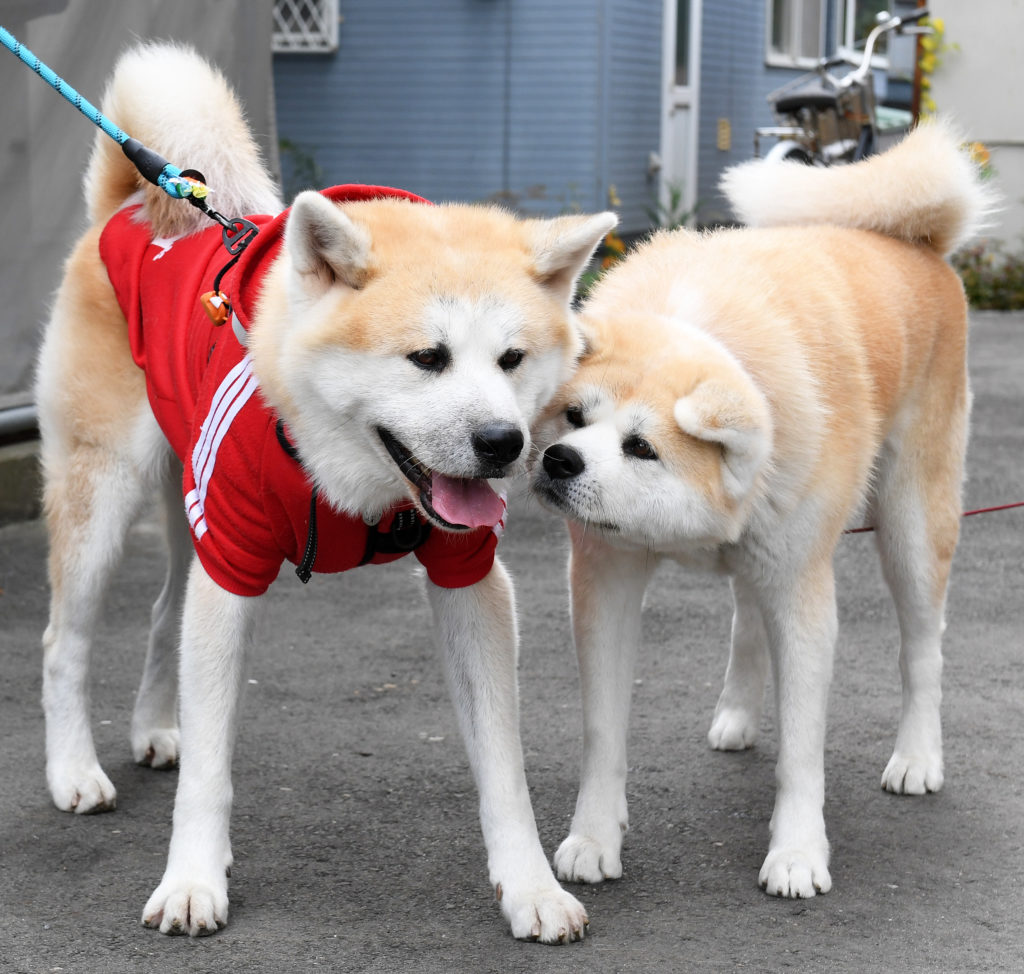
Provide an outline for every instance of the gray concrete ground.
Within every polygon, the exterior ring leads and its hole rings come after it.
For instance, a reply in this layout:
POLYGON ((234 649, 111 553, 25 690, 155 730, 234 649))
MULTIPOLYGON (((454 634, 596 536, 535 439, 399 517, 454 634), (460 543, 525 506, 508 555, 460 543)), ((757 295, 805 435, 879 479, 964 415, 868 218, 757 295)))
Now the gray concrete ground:
MULTIPOLYGON (((827 816, 833 848, 833 893, 808 901, 771 900, 756 887, 772 801, 775 734, 769 715, 758 747, 743 754, 712 753, 703 742, 725 663, 730 608, 725 581, 665 568, 651 589, 635 695, 629 788, 632 821, 622 881, 578 890, 593 921, 586 942, 555 949, 511 940, 488 888, 473 787, 429 638, 427 610, 405 563, 299 584, 288 571, 271 593, 272 609, 252 668, 237 756, 231 925, 201 942, 167 938, 139 926, 140 909, 162 873, 176 776, 132 765, 126 733, 148 618, 161 570, 156 526, 146 521, 133 531, 127 561, 117 577, 94 661, 94 722, 101 758, 120 791, 116 813, 80 818, 53 809, 44 783, 39 644, 46 617, 45 540, 40 522, 0 528, 0 644, 0 972, 18 972, 447 972, 796 970, 801 971, 1012 971, 1024 969, 1021 769, 1024 764, 1024 509, 965 520, 949 604, 945 678, 946 788, 921 800, 882 793, 878 781, 891 749, 899 705, 895 618, 881 582, 870 535, 846 537, 838 554, 841 627, 827 751, 827 816)), ((552 852, 566 830, 574 803, 580 709, 565 608, 564 535, 560 522, 519 499, 502 549, 517 578, 522 622, 521 690, 527 767, 545 847, 552 852)), ((973 321, 972 370, 976 400, 966 501, 969 508, 1024 499, 1024 315, 980 315, 973 321)))

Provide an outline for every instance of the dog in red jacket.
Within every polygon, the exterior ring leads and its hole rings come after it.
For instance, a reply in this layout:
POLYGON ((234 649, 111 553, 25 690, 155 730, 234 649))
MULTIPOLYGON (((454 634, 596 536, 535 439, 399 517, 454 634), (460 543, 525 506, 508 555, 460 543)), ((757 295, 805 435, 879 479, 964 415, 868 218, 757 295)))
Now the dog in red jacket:
POLYGON ((583 907, 559 887, 541 849, 527 791, 518 730, 514 607, 510 581, 495 553, 506 505, 490 483, 521 472, 531 441, 531 425, 572 369, 581 347, 569 307, 579 273, 616 219, 610 214, 527 221, 495 208, 429 204, 407 193, 367 186, 301 193, 285 213, 228 86, 199 56, 181 47, 144 44, 123 56, 116 68, 102 110, 155 151, 203 171, 216 191, 216 208, 229 215, 248 214, 260 231, 241 259, 213 284, 230 257, 201 212, 145 183, 114 145, 99 135, 86 175, 91 225, 70 255, 41 352, 37 385, 51 558, 52 612, 43 643, 48 784, 58 808, 83 813, 113 809, 116 791, 97 761, 88 714, 87 661, 99 605, 129 526, 146 496, 159 486, 168 510, 169 570, 159 601, 130 733, 135 760, 156 767, 181 763, 167 871, 143 910, 143 922, 166 933, 210 934, 227 923, 232 752, 244 661, 264 593, 285 561, 297 563, 300 577, 413 555, 426 567, 426 587, 479 794, 491 882, 515 936, 551 942, 581 938, 587 919, 583 907), (225 314, 209 317, 200 300, 212 291, 225 314), (180 617, 180 688, 173 664, 180 617))

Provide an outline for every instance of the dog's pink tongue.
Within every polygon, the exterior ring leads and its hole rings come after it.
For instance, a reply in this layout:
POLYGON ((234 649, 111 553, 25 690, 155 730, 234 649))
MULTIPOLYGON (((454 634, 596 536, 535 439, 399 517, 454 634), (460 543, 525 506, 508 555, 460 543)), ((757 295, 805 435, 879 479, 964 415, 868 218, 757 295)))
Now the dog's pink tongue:
POLYGON ((435 472, 432 480, 431 505, 436 512, 449 523, 468 527, 493 526, 499 522, 504 512, 504 503, 485 480, 451 478, 435 472))

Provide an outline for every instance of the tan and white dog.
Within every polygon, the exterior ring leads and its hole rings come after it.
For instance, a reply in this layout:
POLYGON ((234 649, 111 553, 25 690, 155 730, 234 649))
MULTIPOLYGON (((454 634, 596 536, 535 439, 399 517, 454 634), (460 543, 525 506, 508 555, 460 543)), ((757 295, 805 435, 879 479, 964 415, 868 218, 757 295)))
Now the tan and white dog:
POLYGON ((644 589, 657 563, 666 558, 730 574, 735 604, 731 654, 708 739, 714 749, 750 748, 758 732, 769 661, 774 675, 779 739, 776 799, 760 884, 774 895, 807 898, 832 887, 823 807, 826 706, 837 626, 832 557, 843 529, 863 516, 876 527, 878 548, 900 620, 903 704, 894 751, 881 779, 885 790, 909 795, 938 790, 944 781, 940 717, 941 638, 946 587, 957 536, 970 396, 966 376, 967 314, 961 282, 942 258, 968 234, 992 202, 953 135, 937 125, 919 128, 891 152, 845 168, 817 169, 789 163, 749 163, 727 172, 723 187, 747 228, 700 234, 684 231, 660 233, 602 278, 580 314, 589 346, 580 368, 552 406, 551 431, 532 485, 543 502, 570 518, 572 614, 582 681, 584 728, 582 779, 571 831, 554 858, 559 878, 590 883, 619 876, 627 812, 625 793, 627 724, 644 589))
POLYGON ((253 639, 263 590, 289 558, 319 572, 392 559, 417 546, 454 702, 477 783, 491 881, 515 936, 555 942, 582 937, 586 912, 556 881, 540 845, 527 790, 519 738, 516 673, 517 636, 511 583, 493 550, 503 505, 486 481, 524 470, 532 423, 569 373, 581 349, 569 308, 578 274, 616 218, 611 214, 524 221, 498 209, 368 198, 340 204, 308 191, 280 218, 281 204, 227 83, 192 51, 156 43, 132 50, 118 61, 103 112, 161 155, 204 172, 216 192, 213 203, 225 215, 263 213, 261 234, 223 286, 234 305, 232 323, 164 344, 174 308, 191 314, 210 279, 185 256, 191 243, 206 241, 216 267, 228 261, 215 228, 195 209, 144 183, 114 144, 99 135, 86 178, 91 224, 70 256, 41 352, 37 386, 50 542, 51 619, 43 640, 48 784, 57 808, 83 813, 114 808, 115 790, 99 763, 90 731, 87 663, 100 603, 134 515, 157 488, 168 512, 170 558, 165 587, 154 608, 148 655, 132 721, 131 744, 136 761, 156 767, 181 762, 167 870, 143 911, 143 922, 166 933, 208 934, 223 926, 228 916, 230 769, 246 651, 253 639), (300 487, 301 510, 287 509, 273 471, 300 487), (205 374, 230 352, 239 362, 213 390, 205 374), (261 247, 267 259, 247 308, 244 283, 261 247), (250 439, 233 434, 244 423, 271 434, 254 458, 250 439), (135 291, 118 276, 133 262, 142 266, 142 285, 135 291), (355 551, 330 546, 335 527, 355 551), (180 623, 180 736, 176 659, 180 623), (176 381, 195 402, 172 398, 176 381), (460 562, 462 546, 475 537, 477 546, 460 562))

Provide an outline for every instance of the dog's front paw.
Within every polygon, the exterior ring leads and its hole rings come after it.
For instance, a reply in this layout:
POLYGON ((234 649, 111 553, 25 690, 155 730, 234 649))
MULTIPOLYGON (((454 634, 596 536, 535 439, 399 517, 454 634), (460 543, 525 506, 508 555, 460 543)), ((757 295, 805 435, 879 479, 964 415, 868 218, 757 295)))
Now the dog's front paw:
POLYGON ((209 935, 226 926, 228 915, 227 881, 214 879, 195 880, 191 881, 166 876, 151 896, 143 911, 142 922, 147 927, 158 929, 161 933, 173 935, 187 934, 193 937, 209 935))
POLYGON ((49 764, 47 771, 48 782, 53 801, 58 809, 83 814, 89 814, 113 810, 116 806, 116 790, 98 763, 94 761, 80 766, 49 764))
POLYGON ((510 924, 513 936, 518 939, 537 941, 548 944, 559 944, 582 940, 589 922, 585 908, 572 896, 553 882, 546 887, 521 890, 505 889, 500 882, 496 888, 496 895, 501 903, 503 912, 510 924))
POLYGON ((745 709, 738 707, 718 707, 707 737, 710 748, 731 751, 742 750, 752 747, 756 741, 758 730, 759 715, 755 716, 745 709))
POLYGON ((921 754, 905 755, 897 750, 892 755, 882 775, 881 785, 884 790, 897 794, 918 795, 941 790, 944 781, 943 768, 941 754, 921 754))
POLYGON ((617 879, 622 877, 621 848, 621 829, 613 842, 604 842, 587 835, 572 833, 562 843, 555 855, 554 860, 556 875, 560 880, 572 882, 596 884, 608 879, 617 879))
POLYGON ((827 893, 832 885, 827 863, 827 855, 794 848, 782 848, 769 851, 759 874, 760 885, 770 895, 792 898, 812 898, 818 893, 827 893))
POLYGON ((138 764, 156 769, 168 769, 177 766, 179 751, 179 730, 174 727, 152 728, 144 731, 132 730, 132 748, 134 759, 138 764))

